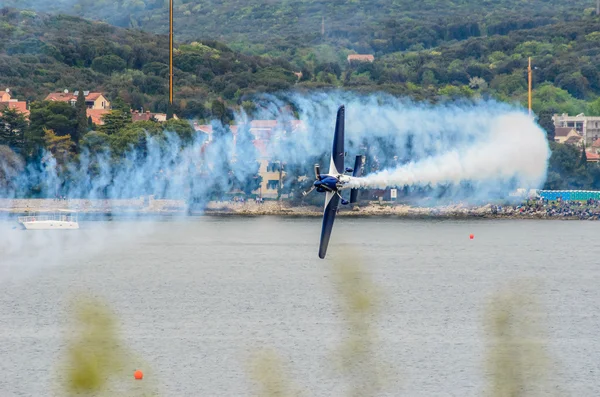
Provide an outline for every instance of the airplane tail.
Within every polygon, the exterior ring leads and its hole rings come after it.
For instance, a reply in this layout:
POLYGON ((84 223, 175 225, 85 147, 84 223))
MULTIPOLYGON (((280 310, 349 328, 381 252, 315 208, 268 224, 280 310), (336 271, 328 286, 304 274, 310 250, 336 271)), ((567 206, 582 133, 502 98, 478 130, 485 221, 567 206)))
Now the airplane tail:
MULTIPOLYGON (((364 164, 365 156, 359 155, 360 156, 356 156, 355 163, 353 171, 353 177, 361 177, 362 175, 363 168, 364 164)), ((356 203, 358 198, 358 189, 351 189, 350 199, 350 203, 356 203)))

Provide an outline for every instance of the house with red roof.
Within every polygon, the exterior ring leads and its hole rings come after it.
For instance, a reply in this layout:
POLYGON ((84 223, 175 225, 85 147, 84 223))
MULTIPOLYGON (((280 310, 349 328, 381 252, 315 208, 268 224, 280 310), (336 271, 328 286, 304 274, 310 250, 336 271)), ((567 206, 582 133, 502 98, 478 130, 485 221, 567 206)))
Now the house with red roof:
POLYGON ((9 89, 6 89, 0 96, 0 116, 3 109, 13 109, 23 114, 27 119, 30 113, 28 109, 26 101, 20 101, 11 97, 9 89))
POLYGON ((600 154, 596 153, 597 152, 586 151, 586 154, 587 162, 600 162, 600 154))
POLYGON ((93 124, 99 126, 104 124, 103 116, 111 112, 107 109, 86 109, 86 115, 92 120, 93 124))
MULTIPOLYGON (((111 110, 111 104, 109 100, 103 94, 98 92, 94 92, 84 91, 85 101, 86 105, 88 109, 100 109, 111 110)), ((75 91, 71 94, 67 89, 63 92, 49 94, 45 99, 47 101, 56 101, 67 102, 74 106, 75 106, 79 92, 80 91, 75 91)))

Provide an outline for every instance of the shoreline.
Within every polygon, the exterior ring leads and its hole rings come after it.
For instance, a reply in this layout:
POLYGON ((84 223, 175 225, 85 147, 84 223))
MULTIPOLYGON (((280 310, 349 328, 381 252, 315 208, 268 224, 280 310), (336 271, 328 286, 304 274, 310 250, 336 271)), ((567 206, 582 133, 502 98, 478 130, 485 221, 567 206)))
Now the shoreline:
MULTIPOLYGON (((230 217, 235 216, 249 217, 268 216, 309 218, 322 216, 322 209, 315 206, 293 206, 286 202, 269 201, 259 204, 252 202, 209 202, 203 210, 188 211, 186 203, 182 200, 157 200, 145 198, 120 200, 92 200, 82 199, 64 200, 42 199, 0 199, 0 217, 14 218, 29 213, 52 213, 59 209, 70 209, 78 211, 79 217, 84 219, 105 218, 132 218, 214 216, 230 217)), ((432 207, 416 207, 407 205, 377 202, 354 208, 341 206, 338 216, 352 218, 370 218, 427 219, 554 219, 567 220, 598 220, 599 216, 592 214, 583 216, 563 214, 548 216, 546 209, 521 211, 510 206, 504 207, 502 212, 497 212, 491 204, 480 206, 470 206, 460 205, 432 207)))

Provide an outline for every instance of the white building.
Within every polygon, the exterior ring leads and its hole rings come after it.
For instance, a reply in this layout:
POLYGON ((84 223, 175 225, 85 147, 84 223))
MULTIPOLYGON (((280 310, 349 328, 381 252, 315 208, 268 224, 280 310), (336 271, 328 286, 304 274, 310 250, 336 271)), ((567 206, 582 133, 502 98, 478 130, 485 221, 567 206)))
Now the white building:
POLYGON ((566 127, 575 129, 580 134, 583 136, 585 144, 587 147, 591 146, 594 141, 600 138, 600 117, 594 116, 586 116, 582 113, 575 116, 570 116, 565 113, 560 115, 556 114, 552 117, 555 127, 556 128, 564 128, 566 127))

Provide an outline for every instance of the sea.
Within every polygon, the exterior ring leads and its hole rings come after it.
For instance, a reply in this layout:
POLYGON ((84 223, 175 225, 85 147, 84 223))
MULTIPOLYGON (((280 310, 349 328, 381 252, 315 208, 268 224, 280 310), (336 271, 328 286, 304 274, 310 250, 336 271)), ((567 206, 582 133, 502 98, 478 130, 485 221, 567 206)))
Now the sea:
POLYGON ((109 220, 81 220, 79 231, 28 231, 16 229, 14 219, 0 220, 0 396, 66 396, 73 345, 88 332, 77 320, 77 303, 90 302, 112 315, 119 369, 106 375, 105 396, 219 396, 299 395, 308 396, 487 396, 492 390, 512 385, 529 391, 523 395, 600 396, 600 223, 588 221, 534 220, 412 220, 393 218, 337 218, 326 259, 317 258, 321 219, 315 218, 197 216, 182 218, 116 218, 109 220), (134 370, 143 370, 144 380, 134 380, 134 370))

